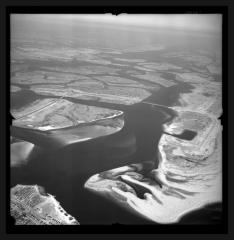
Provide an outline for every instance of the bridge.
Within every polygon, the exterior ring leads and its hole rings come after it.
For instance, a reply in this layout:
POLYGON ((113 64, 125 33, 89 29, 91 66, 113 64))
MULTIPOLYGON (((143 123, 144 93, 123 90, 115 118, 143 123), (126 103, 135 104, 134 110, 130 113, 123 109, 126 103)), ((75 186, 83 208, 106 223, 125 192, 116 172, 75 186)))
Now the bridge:
POLYGON ((153 103, 147 101, 143 101, 140 103, 149 104, 147 105, 157 106, 165 108, 174 109, 171 107, 159 104, 153 103))

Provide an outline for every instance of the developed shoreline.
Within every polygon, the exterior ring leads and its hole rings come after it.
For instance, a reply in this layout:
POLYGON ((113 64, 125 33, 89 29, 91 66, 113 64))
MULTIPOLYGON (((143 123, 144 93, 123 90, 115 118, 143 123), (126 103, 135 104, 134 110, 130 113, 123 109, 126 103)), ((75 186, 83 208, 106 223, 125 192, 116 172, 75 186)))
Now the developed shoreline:
POLYGON ((11 188, 11 216, 15 218, 16 225, 80 225, 78 221, 64 210, 54 196, 50 194, 46 194, 43 188, 37 185, 22 185, 18 184, 13 188, 11 188))

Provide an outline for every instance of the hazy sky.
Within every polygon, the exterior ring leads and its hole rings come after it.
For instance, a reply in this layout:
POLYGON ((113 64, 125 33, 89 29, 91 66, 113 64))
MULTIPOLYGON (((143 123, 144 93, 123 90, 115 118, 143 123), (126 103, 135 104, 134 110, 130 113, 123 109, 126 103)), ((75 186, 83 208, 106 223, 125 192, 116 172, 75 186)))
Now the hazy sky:
POLYGON ((101 23, 110 25, 135 26, 159 27, 164 28, 170 28, 183 30, 198 31, 217 32, 221 32, 222 18, 222 14, 122 14, 117 16, 109 14, 14 14, 13 19, 25 18, 29 20, 35 20, 44 22, 49 21, 47 22, 53 21, 58 22, 62 21, 64 23, 71 23, 74 21, 86 21, 96 23, 101 23))
POLYGON ((174 28, 184 29, 189 30, 216 31, 220 31, 221 27, 221 15, 215 14, 153 14, 122 14, 117 16, 109 14, 99 14, 101 15, 89 14, 91 15, 77 16, 73 15, 63 16, 64 18, 69 19, 78 18, 90 21, 103 22, 108 23, 128 25, 147 26, 165 27, 174 28))

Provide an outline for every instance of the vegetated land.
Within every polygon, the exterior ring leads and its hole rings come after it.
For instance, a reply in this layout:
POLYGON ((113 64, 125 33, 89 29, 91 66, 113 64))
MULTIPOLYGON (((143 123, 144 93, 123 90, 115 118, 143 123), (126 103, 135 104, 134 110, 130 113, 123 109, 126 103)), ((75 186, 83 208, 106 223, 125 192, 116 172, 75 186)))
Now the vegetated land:
POLYGON ((58 99, 49 98, 41 100, 37 100, 29 105, 11 112, 13 116, 17 119, 13 121, 13 126, 18 126, 35 129, 42 130, 46 130, 57 129, 75 126, 79 125, 81 123, 88 123, 108 118, 112 118, 123 114, 123 112, 115 110, 85 105, 76 103, 76 104, 64 99, 58 99))
POLYGON ((162 78, 160 73, 147 73, 143 75, 132 75, 132 76, 137 78, 146 80, 163 86, 164 87, 170 87, 175 85, 178 84, 173 81, 164 79, 165 78, 162 78))
POLYGON ((116 73, 122 69, 106 66, 92 65, 84 65, 86 66, 69 67, 65 67, 59 66, 51 67, 43 66, 40 68, 54 72, 58 72, 72 74, 90 75, 105 74, 109 74, 113 75, 118 74, 116 73))
POLYGON ((119 58, 114 58, 114 60, 126 62, 135 63, 145 62, 147 60, 143 59, 133 59, 119 58))
MULTIPOLYGON (((57 149, 70 144, 87 141, 96 138, 113 134, 121 130, 124 126, 123 112, 121 111, 98 107, 75 103, 69 101, 61 98, 46 98, 48 99, 37 100, 28 105, 16 110, 12 110, 12 114, 15 118, 12 125, 11 134, 12 136, 23 140, 45 149, 57 149), (32 130, 38 130, 36 131, 30 131, 32 130)), ((22 144, 12 144, 12 152, 18 151, 19 157, 12 155, 12 161, 14 161, 14 166, 27 161, 28 152, 32 150, 30 144, 28 147, 28 151, 23 150, 28 145, 22 144)))
MULTIPOLYGON (((58 96, 62 96, 66 95, 72 97, 80 99, 84 99, 99 100, 105 102, 124 104, 128 105, 136 103, 141 101, 152 94, 146 90, 159 89, 157 85, 153 86, 145 85, 131 79, 128 79, 116 76, 97 76, 93 77, 63 72, 56 72, 37 70, 38 71, 26 72, 18 72, 11 78, 11 82, 17 84, 31 85, 30 89, 34 91, 39 94, 46 95, 50 92, 49 96, 52 95, 58 96)), ((110 69, 97 68, 100 73, 110 69)), ((50 69, 54 71, 54 68, 50 69)), ((94 68, 92 71, 96 70, 94 68)))
POLYGON ((207 75, 199 73, 195 73, 191 72, 193 73, 175 73, 176 75, 176 80, 184 82, 193 83, 200 83, 204 84, 205 82, 210 83, 208 82, 213 80, 212 76, 207 75))
POLYGON ((131 47, 126 49, 124 49, 121 51, 125 53, 130 52, 140 52, 155 51, 159 51, 165 49, 165 46, 161 45, 157 44, 159 45, 147 45, 139 47, 140 46, 135 47, 131 47))
POLYGON ((16 76, 11 77, 11 81, 12 83, 21 84, 25 84, 30 85, 32 84, 47 83, 51 84, 56 83, 62 83, 60 84, 68 83, 72 81, 88 80, 90 79, 89 77, 75 74, 71 74, 58 72, 42 71, 34 71, 30 72, 28 71, 26 72, 18 72, 14 75, 16 76))
POLYGON ((150 70, 156 70, 163 71, 173 69, 182 69, 182 67, 172 64, 163 62, 145 62, 141 63, 138 63, 139 65, 145 67, 143 68, 148 68, 150 70))
POLYGON ((72 61, 73 59, 80 60, 84 62, 95 63, 100 64, 107 65, 111 64, 111 62, 98 56, 100 52, 96 50, 92 49, 84 48, 77 48, 75 49, 67 47, 63 47, 49 46, 45 44, 44 46, 36 46, 37 44, 34 45, 34 47, 26 46, 22 43, 21 46, 14 46, 11 51, 11 58, 18 61, 23 60, 38 60, 49 61, 54 60, 64 62, 72 61))
POLYGON ((132 87, 148 89, 159 89, 159 87, 158 86, 154 86, 154 87, 143 84, 131 79, 124 78, 117 76, 98 76, 93 78, 105 83, 110 86, 117 86, 128 87, 132 87))
POLYGON ((39 85, 30 87, 31 90, 39 94, 49 96, 53 95, 58 96, 68 96, 72 98, 83 99, 95 100, 103 102, 114 103, 129 105, 140 102, 151 95, 147 90, 138 88, 129 88, 114 86, 110 86, 106 89, 102 87, 98 88, 93 88, 92 84, 90 88, 86 84, 85 89, 81 90, 80 91, 80 87, 62 87, 58 87, 51 85, 50 86, 46 85, 39 85))
POLYGON ((194 88, 192 92, 180 94, 180 106, 174 106, 173 109, 179 114, 173 121, 164 125, 164 129, 166 133, 162 135, 158 145, 159 155, 159 165, 156 167, 154 162, 147 162, 134 164, 96 174, 89 178, 85 184, 86 188, 98 194, 106 196, 124 207, 141 215, 146 218, 159 223, 174 223, 179 221, 185 214, 200 208, 208 204, 222 201, 222 127, 218 117, 222 114, 221 97, 221 83, 213 82, 210 77, 208 81, 200 81, 200 79, 195 79, 194 88), (174 134, 182 133, 186 129, 196 131, 197 135, 191 140, 184 140, 167 134, 167 133, 174 134), (144 189, 144 196, 142 197, 137 189, 144 189))

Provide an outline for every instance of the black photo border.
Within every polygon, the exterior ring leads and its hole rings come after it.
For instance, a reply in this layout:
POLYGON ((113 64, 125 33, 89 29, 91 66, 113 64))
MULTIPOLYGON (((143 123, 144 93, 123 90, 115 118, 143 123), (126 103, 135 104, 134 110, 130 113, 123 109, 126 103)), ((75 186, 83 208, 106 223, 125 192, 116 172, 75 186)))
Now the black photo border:
POLYGON ((200 238, 198 234, 207 234, 203 236, 213 239, 216 239, 220 237, 229 238, 228 232, 232 232, 230 225, 230 214, 231 204, 230 205, 231 186, 230 179, 232 178, 230 157, 229 152, 230 149, 229 120, 230 105, 229 100, 231 89, 229 80, 230 78, 230 35, 230 11, 231 7, 228 1, 189 1, 190 5, 185 1, 156 1, 131 4, 124 1, 119 1, 112 5, 107 1, 98 1, 98 5, 91 1, 85 1, 82 3, 78 1, 57 1, 56 2, 50 0, 44 1, 7 1, 1 7, 1 58, 1 87, 1 134, 1 164, 0 168, 1 172, 1 233, 4 238, 12 238, 17 236, 24 239, 29 238, 29 239, 40 236, 47 237, 63 238, 88 237, 104 239, 119 237, 138 238, 139 236, 144 239, 149 238, 163 237, 167 236, 173 238, 178 237, 187 239, 191 234, 200 238), (80 225, 79 229, 75 226, 16 226, 10 227, 8 211, 9 213, 10 179, 10 163, 9 159, 10 153, 10 125, 9 112, 10 106, 9 102, 10 96, 10 74, 10 28, 10 13, 104 13, 109 12, 116 14, 124 12, 127 13, 219 13, 223 15, 222 67, 223 75, 223 114, 221 119, 223 127, 223 213, 223 224, 218 226, 212 225, 146 225, 142 226, 126 225, 109 226, 99 225, 80 225))

